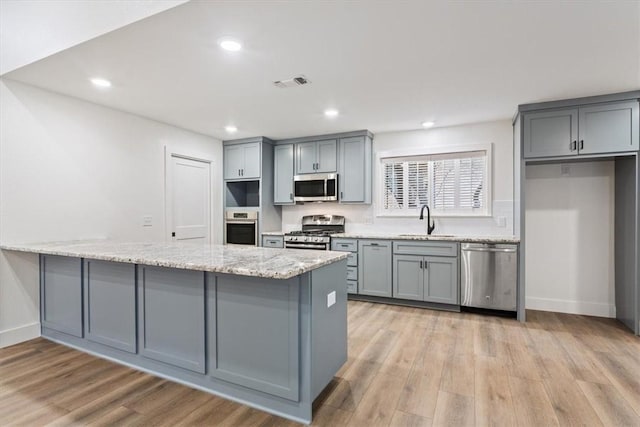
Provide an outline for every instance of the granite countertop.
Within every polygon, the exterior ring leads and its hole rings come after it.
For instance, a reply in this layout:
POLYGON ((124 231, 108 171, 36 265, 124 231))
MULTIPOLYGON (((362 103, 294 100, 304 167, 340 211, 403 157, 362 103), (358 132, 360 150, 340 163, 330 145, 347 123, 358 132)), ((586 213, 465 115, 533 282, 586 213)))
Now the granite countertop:
POLYGON ((6 250, 85 258, 100 260, 158 266, 182 269, 222 273, 276 279, 287 279, 346 258, 349 254, 342 252, 311 250, 291 250, 235 245, 218 245, 187 243, 143 243, 117 242, 105 240, 94 240, 21 244, 1 244, 0 249, 6 250))
POLYGON ((270 231, 268 232, 262 232, 261 234, 264 236, 283 236, 285 233, 282 231, 270 231))
POLYGON ((397 234, 393 233, 361 232, 350 232, 348 233, 331 234, 333 238, 373 239, 404 240, 427 241, 448 241, 466 243, 509 243, 514 244, 519 243, 519 239, 512 236, 475 236, 453 235, 440 235, 436 234, 428 235, 425 233, 401 233, 397 234))

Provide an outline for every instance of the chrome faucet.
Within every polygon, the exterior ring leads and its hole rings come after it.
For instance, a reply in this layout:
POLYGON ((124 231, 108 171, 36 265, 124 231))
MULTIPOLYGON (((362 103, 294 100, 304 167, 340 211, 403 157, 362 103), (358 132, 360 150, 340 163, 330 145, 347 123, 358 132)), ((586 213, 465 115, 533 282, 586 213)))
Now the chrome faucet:
POLYGON ((427 204, 424 204, 421 209, 419 218, 420 220, 424 220, 424 210, 426 207, 427 211, 427 235, 431 235, 435 228, 435 222, 432 223, 431 220, 430 214, 430 210, 427 204))

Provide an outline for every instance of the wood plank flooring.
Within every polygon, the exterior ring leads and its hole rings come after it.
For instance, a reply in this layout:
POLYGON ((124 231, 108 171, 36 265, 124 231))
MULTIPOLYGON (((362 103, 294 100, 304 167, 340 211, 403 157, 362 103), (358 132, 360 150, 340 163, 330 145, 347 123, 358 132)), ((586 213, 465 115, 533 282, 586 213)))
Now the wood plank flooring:
MULTIPOLYGON (((526 325, 507 319, 349 301, 349 360, 314 404, 314 426, 541 426, 566 425, 609 426, 640 426, 640 340, 612 319, 529 311, 526 325)), ((296 423, 88 355, 41 338, 0 350, 0 426, 80 425, 227 426, 292 426, 296 423)))

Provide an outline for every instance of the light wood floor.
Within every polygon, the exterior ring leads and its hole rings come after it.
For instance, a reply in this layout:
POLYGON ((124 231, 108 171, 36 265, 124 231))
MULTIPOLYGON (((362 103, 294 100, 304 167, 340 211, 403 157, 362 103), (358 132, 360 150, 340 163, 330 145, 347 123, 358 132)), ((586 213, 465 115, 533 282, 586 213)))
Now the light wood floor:
MULTIPOLYGON (((640 426, 640 340, 613 320, 529 311, 529 321, 523 325, 509 319, 443 312, 349 301, 349 360, 315 403, 314 425, 339 426, 343 425, 362 426, 497 425, 538 426, 569 425, 640 426)), ((0 350, 0 425, 199 425, 281 426, 295 423, 40 339, 0 350)))

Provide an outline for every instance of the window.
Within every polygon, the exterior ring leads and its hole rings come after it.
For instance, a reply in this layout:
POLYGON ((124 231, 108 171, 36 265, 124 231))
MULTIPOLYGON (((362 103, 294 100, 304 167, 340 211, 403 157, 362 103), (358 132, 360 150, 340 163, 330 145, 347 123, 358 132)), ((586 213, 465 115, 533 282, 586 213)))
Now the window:
POLYGON ((489 215, 488 166, 489 150, 476 150, 424 155, 398 156, 386 155, 380 157, 382 176, 381 215, 415 215, 416 210, 425 204, 429 205, 434 215, 442 216, 469 215, 489 215))

